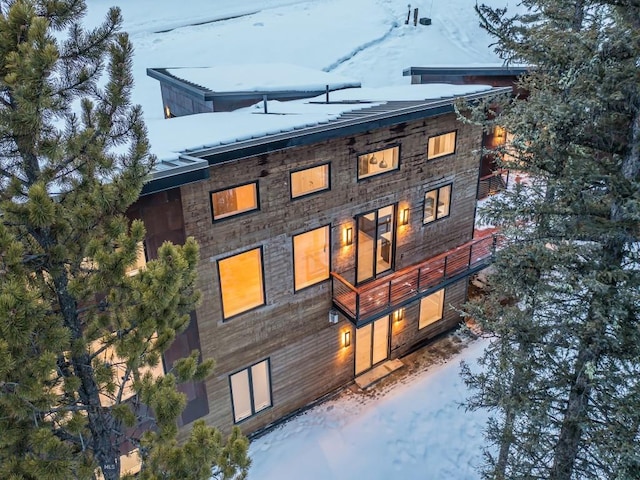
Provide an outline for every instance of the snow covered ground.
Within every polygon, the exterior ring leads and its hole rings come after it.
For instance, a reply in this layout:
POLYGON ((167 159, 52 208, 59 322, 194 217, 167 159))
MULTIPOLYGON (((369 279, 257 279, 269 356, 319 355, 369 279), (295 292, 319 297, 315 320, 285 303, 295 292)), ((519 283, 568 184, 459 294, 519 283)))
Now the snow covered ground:
MULTIPOLYGON (((135 48, 133 101, 142 105, 148 122, 164 118, 159 83, 145 74, 148 67, 208 67, 229 65, 283 62, 340 74, 361 82, 364 87, 408 85, 411 79, 402 76, 403 69, 413 66, 496 65, 502 62, 489 48, 490 38, 479 27, 473 8, 475 0, 422 0, 410 6, 419 8, 419 15, 432 18, 431 26, 405 25, 407 2, 395 0, 192 0, 181 2, 171 0, 89 0, 88 25, 96 25, 112 4, 119 4, 124 14, 124 29, 128 31, 135 48)), ((338 398, 319 405, 253 442, 251 448, 253 464, 249 477, 253 480, 326 479, 429 479, 476 480, 483 445, 482 428, 487 416, 482 412, 470 413, 459 407, 467 392, 458 374, 460 359, 475 360, 485 346, 485 341, 477 341, 446 363, 403 377, 402 381, 378 394, 366 394, 347 391, 338 398)), ((483 0, 490 5, 516 7, 516 0, 483 0)), ((259 79, 260 70, 253 73, 259 79)))
MULTIPOLYGON (((410 78, 401 76, 403 69, 413 66, 461 65, 494 65, 502 63, 488 46, 490 42, 488 35, 480 29, 473 8, 476 0, 423 0, 411 6, 419 8, 420 15, 432 18, 432 26, 404 25, 407 14, 407 2, 395 0, 194 0, 178 3, 173 0, 88 0, 87 26, 97 24, 112 4, 120 5, 124 18, 124 29, 129 33, 135 49, 134 67, 135 87, 133 101, 142 105, 147 119, 162 118, 163 114, 159 83, 145 74, 148 67, 205 67, 225 65, 282 62, 333 72, 361 81, 363 86, 405 85, 410 83, 410 78)), ((515 0, 484 0, 488 4, 503 5, 508 1, 515 4, 515 0)))
POLYGON ((320 480, 384 479, 475 480, 480 478, 478 472, 483 444, 482 429, 487 417, 485 412, 466 412, 460 405, 467 393, 459 374, 459 362, 464 359, 473 366, 487 343, 483 340, 477 340, 445 363, 435 365, 407 377, 378 396, 373 396, 347 391, 334 400, 328 401, 317 406, 252 442, 250 452, 253 461, 248 480, 286 480, 291 479, 320 480))

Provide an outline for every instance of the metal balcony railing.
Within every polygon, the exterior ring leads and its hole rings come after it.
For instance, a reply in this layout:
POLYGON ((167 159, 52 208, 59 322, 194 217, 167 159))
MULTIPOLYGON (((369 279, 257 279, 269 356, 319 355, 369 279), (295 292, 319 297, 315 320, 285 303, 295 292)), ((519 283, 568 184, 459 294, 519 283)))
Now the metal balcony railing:
POLYGON ((493 231, 489 231, 468 242, 444 253, 403 269, 379 279, 356 287, 349 282, 338 273, 332 272, 332 293, 334 306, 358 326, 387 314, 411 302, 475 272, 487 266, 490 262, 495 250, 496 238, 493 231))

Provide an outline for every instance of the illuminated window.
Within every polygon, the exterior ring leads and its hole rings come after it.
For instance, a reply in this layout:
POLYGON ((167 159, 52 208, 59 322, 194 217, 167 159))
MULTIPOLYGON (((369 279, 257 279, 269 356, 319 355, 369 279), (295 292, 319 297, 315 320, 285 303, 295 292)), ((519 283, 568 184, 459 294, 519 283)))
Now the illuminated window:
POLYGON ((445 217, 449 216, 450 212, 451 194, 451 184, 426 192, 425 196, 424 209, 423 223, 426 224, 445 217))
POLYGON ((267 359, 229 376, 231 392, 234 422, 237 423, 271 406, 270 369, 270 364, 268 359, 267 359))
POLYGON ((257 182, 247 184, 211 193, 212 212, 214 221, 223 219, 232 216, 258 209, 258 197, 257 182))
POLYGON ((257 248, 252 250, 236 255, 218 261, 218 267, 222 300, 223 316, 226 319, 264 304, 265 300, 263 285, 262 248, 257 248))
POLYGON ((296 291, 306 287, 320 282, 329 278, 330 249, 329 232, 329 225, 304 233, 297 235, 293 237, 294 267, 294 287, 296 291))
POLYGON ((143 242, 139 242, 137 246, 137 257, 135 262, 132 266, 127 267, 125 271, 127 275, 132 276, 137 274, 145 267, 146 263, 146 258, 145 247, 143 242))
POLYGON ((399 146, 394 147, 358 156, 358 180, 383 173, 399 169, 399 146))
POLYGON ((428 146, 427 159, 434 159, 442 156, 451 154, 455 152, 456 133, 455 131, 429 138, 428 146))
POLYGON ((329 164, 322 165, 294 172, 291 172, 290 179, 291 193, 291 197, 295 198, 324 190, 328 190, 330 188, 329 183, 329 164))
POLYGON ((444 294, 445 290, 442 289, 421 299, 420 306, 419 329, 421 329, 443 318, 444 294))
MULTIPOLYGON (((101 406, 110 406, 115 404, 120 391, 122 390, 121 401, 127 400, 135 394, 133 387, 133 377, 130 373, 128 378, 125 378, 127 374, 127 369, 126 362, 116 352, 115 346, 111 345, 105 346, 105 342, 100 339, 91 343, 91 352, 100 352, 93 360, 99 365, 105 365, 112 369, 113 374, 112 379, 113 383, 112 388, 108 387, 103 389, 100 393, 101 406)), ((161 360, 153 367, 147 365, 140 367, 139 371, 140 377, 150 372, 154 378, 164 375, 164 368, 161 360)), ((157 337, 155 334, 151 339, 153 343, 157 337)))

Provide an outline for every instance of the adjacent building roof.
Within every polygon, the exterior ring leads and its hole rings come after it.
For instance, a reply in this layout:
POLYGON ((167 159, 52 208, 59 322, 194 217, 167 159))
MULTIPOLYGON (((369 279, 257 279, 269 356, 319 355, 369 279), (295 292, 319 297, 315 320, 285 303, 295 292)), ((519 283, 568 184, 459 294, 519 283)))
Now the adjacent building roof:
POLYGON ((235 65, 195 68, 148 68, 146 72, 149 76, 207 101, 223 96, 240 96, 247 95, 256 96, 267 95, 271 98, 285 98, 294 94, 307 94, 304 96, 316 96, 328 90, 359 87, 360 82, 340 75, 293 65, 279 63, 265 64, 235 65))
POLYGON ((485 65, 483 66, 447 66, 425 67, 410 67, 403 70, 403 76, 423 75, 436 76, 481 76, 504 77, 517 77, 526 73, 533 68, 529 66, 523 66, 485 65))

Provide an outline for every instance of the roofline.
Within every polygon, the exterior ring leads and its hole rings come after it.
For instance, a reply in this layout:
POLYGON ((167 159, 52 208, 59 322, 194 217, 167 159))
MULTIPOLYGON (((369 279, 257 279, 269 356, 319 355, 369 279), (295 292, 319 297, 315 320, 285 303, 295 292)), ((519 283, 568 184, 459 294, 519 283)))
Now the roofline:
POLYGON ((146 71, 148 76, 161 82, 169 84, 174 87, 200 99, 204 101, 209 90, 197 85, 174 76, 167 72, 165 68, 147 68, 146 71))
POLYGON ((165 170, 153 170, 148 181, 143 186, 140 196, 147 195, 170 189, 209 178, 209 165, 206 160, 182 154, 176 161, 163 160, 157 163, 162 164, 172 164, 171 167, 165 170))
POLYGON ((364 115, 359 118, 350 118, 328 122, 328 123, 277 134, 206 148, 187 150, 188 154, 193 157, 206 159, 210 165, 218 164, 253 156, 310 144, 364 132, 373 129, 391 126, 406 122, 435 116, 454 111, 454 103, 458 100, 476 101, 482 98, 503 93, 511 93, 511 87, 495 87, 489 90, 472 94, 456 96, 441 100, 430 101, 417 105, 370 115, 364 115))
POLYGON ((351 82, 341 83, 339 88, 331 87, 330 83, 322 88, 316 89, 316 88, 293 90, 262 90, 246 91, 242 90, 234 91, 227 91, 217 92, 176 76, 169 72, 167 68, 147 68, 147 75, 163 83, 169 84, 173 87, 183 91, 204 101, 210 101, 220 97, 234 97, 240 99, 250 99, 266 95, 270 99, 277 99, 294 97, 298 97, 302 93, 311 96, 318 96, 325 92, 328 86, 330 92, 350 88, 361 88, 361 82, 351 82))
POLYGON ((529 72, 536 67, 530 66, 510 67, 500 66, 486 66, 484 67, 410 67, 403 70, 403 76, 422 75, 430 74, 433 75, 477 75, 500 76, 519 76, 529 72))

